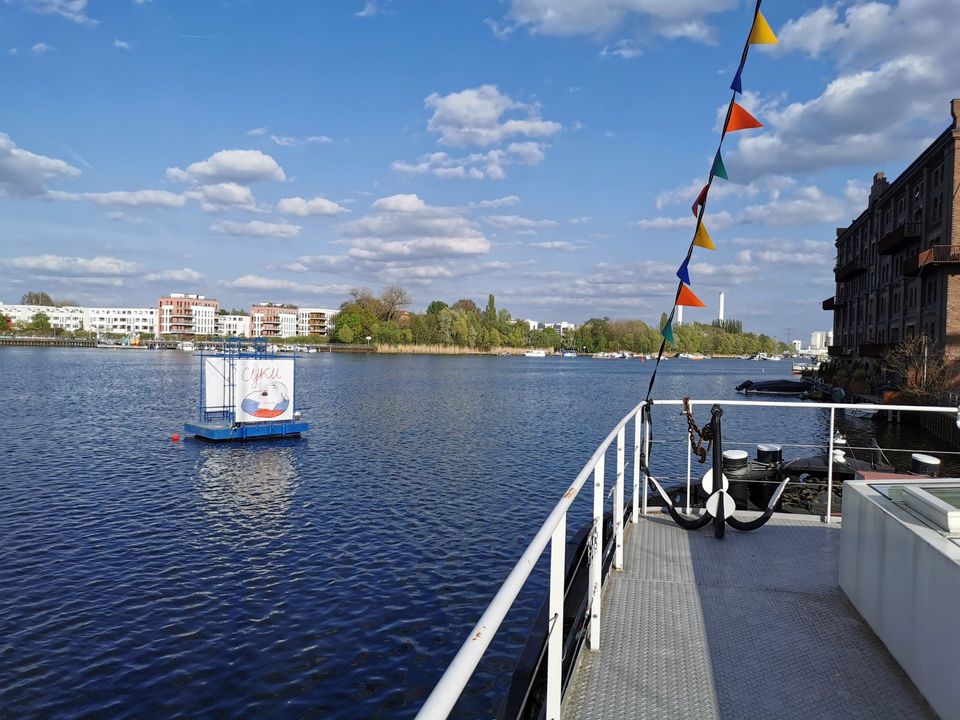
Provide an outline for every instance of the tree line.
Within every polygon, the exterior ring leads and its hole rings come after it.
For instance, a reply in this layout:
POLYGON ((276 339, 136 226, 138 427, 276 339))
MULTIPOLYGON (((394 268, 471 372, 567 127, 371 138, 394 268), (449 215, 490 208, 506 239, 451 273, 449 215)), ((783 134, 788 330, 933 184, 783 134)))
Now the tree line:
MULTIPOLYGON (((482 309, 472 299, 462 298, 450 305, 440 300, 432 301, 423 313, 410 312, 411 298, 404 288, 390 286, 378 296, 363 288, 353 289, 333 319, 335 327, 331 341, 343 343, 365 343, 443 345, 485 349, 500 347, 531 347, 575 350, 580 352, 629 351, 639 353, 658 352, 662 339, 660 331, 639 320, 612 320, 608 318, 591 318, 575 329, 561 332, 552 327, 543 329, 531 328, 526 321, 515 319, 507 309, 497 308, 494 295, 490 293, 486 306, 482 309)), ((712 326, 694 323, 674 327, 675 343, 667 345, 666 351, 729 355, 782 352, 787 347, 768 336, 743 332, 741 321, 729 320, 712 326)))

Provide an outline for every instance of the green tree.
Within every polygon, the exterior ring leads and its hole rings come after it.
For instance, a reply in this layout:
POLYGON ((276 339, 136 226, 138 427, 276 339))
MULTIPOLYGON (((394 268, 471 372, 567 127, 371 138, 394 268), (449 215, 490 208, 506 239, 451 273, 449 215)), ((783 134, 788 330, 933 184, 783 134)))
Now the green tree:
POLYGON ((37 312, 31 319, 29 326, 29 330, 38 333, 47 333, 52 329, 48 315, 42 312, 37 312))
POLYGON ((49 307, 55 306, 53 299, 45 292, 38 292, 32 291, 24 294, 21 299, 21 304, 30 305, 51 306, 49 307))
POLYGON ((499 319, 496 308, 494 294, 489 294, 485 315, 485 320, 488 326, 491 327, 496 324, 499 319))
POLYGON ((451 310, 464 312, 466 314, 480 316, 481 312, 479 308, 473 300, 466 298, 461 298, 451 306, 451 310))
POLYGON ((354 340, 358 341, 366 336, 377 337, 379 326, 377 317, 372 311, 365 307, 354 303, 344 303, 340 311, 334 318, 334 323, 338 330, 336 337, 341 342, 350 342, 343 340, 339 329, 346 327, 350 329, 354 340))
POLYGON ((444 309, 449 307, 445 302, 438 300, 434 300, 428 305, 426 312, 429 315, 436 315, 440 313, 444 309))
POLYGON ((354 332, 349 325, 345 325, 338 327, 336 334, 337 340, 342 343, 348 344, 353 342, 355 337, 354 332))
POLYGON ((0 313, 0 334, 6 334, 11 332, 13 328, 13 322, 11 317, 7 315, 0 313))

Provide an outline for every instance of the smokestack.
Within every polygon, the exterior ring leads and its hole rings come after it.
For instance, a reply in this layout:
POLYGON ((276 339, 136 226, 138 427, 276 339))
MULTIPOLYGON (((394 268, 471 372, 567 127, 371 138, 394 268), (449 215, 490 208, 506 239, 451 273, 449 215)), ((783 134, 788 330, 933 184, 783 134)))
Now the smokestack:
POLYGON ((675 318, 675 325, 682 325, 683 321, 683 305, 678 305, 676 309, 675 318))
POLYGON ((724 319, 724 291, 720 289, 719 294, 719 303, 718 320, 722 322, 724 319))

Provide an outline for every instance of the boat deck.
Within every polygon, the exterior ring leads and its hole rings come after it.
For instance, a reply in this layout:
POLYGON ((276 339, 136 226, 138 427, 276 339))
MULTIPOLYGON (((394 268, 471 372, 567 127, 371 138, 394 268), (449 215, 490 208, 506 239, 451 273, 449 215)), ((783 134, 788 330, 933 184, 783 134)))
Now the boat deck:
POLYGON ((741 534, 728 528, 725 540, 715 540, 711 526, 689 533, 666 517, 651 516, 625 528, 625 570, 613 573, 604 590, 600 650, 585 650, 564 705, 565 720, 603 718, 690 718, 698 720, 848 718, 937 718, 930 706, 838 587, 840 523, 825 525, 818 518, 778 514, 763 529, 741 534))

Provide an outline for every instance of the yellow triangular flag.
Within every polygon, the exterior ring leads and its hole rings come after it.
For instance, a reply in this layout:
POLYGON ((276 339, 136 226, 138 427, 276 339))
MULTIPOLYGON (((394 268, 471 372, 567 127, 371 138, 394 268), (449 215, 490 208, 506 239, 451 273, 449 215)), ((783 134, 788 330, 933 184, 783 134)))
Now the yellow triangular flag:
POLYGON ((751 44, 778 44, 778 40, 776 36, 765 19, 761 12, 758 11, 748 41, 751 44))
POLYGON ((716 250, 716 247, 710 237, 705 227, 702 223, 696 232, 693 244, 696 246, 711 250, 716 250))

